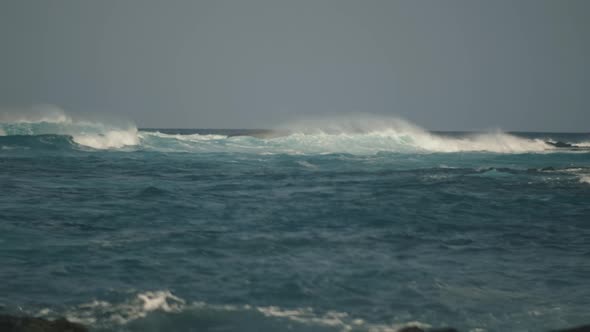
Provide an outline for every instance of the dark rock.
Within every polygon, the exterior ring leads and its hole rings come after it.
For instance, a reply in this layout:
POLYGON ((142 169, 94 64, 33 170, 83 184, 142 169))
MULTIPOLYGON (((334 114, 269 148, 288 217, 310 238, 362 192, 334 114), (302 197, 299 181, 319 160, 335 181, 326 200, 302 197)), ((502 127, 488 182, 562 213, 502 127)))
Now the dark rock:
MULTIPOLYGON (((398 332, 457 332, 459 331, 453 328, 446 328, 430 329, 424 330, 418 327, 414 326, 411 326, 400 329, 398 332)), ((549 331, 552 332, 590 332, 590 325, 583 325, 585 326, 580 326, 572 328, 549 331)))
POLYGON ((546 141, 548 142, 545 142, 549 145, 560 148, 568 148, 575 147, 571 144, 559 141, 555 142, 546 141))
POLYGON ((580 326, 572 328, 567 329, 555 330, 551 332, 590 332, 590 325, 583 325, 585 326, 580 326))
POLYGON ((424 332, 424 330, 418 327, 412 326, 407 326, 409 327, 405 327, 399 330, 398 332, 424 332))
POLYGON ((8 315, 0 315, 0 331, 5 332, 88 332, 87 328, 81 324, 70 322, 63 318, 57 319, 53 321, 41 318, 27 317, 20 317, 8 315))
POLYGON ((414 326, 410 326, 403 328, 397 332, 457 332, 459 331, 453 328, 446 328, 430 329, 426 330, 426 331, 418 327, 414 326))

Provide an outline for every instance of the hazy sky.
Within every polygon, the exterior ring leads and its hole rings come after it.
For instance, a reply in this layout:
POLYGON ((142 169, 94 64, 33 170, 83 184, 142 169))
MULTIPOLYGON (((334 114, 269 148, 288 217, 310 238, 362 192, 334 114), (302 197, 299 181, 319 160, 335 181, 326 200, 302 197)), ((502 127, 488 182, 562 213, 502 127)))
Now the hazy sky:
POLYGON ((294 118, 364 112, 402 117, 430 129, 461 130, 496 128, 517 130, 590 131, 590 1, 552 0, 460 1, 456 0, 408 1, 381 0, 237 0, 233 1, 163 0, 0 0, 0 106, 19 106, 46 103, 58 105, 70 113, 85 112, 120 114, 145 127, 247 128, 269 127, 294 118))

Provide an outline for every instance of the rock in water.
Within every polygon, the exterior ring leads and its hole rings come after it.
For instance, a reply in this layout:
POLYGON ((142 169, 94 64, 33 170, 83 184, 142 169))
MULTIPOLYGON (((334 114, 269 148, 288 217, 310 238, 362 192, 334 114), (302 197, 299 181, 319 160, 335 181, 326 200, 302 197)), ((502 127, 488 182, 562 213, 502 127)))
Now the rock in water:
POLYGON ((0 331, 5 332, 88 332, 87 328, 81 324, 70 322, 64 318, 57 319, 53 321, 40 318, 28 317, 20 317, 8 315, 0 315, 0 331))
POLYGON ((572 328, 559 330, 551 331, 554 332, 590 332, 590 325, 583 325, 585 326, 580 326, 572 328))
POLYGON ((405 327, 399 330, 398 332, 425 332, 421 328, 413 326, 408 326, 410 327, 405 327))
POLYGON ((569 143, 567 143, 559 141, 555 142, 547 141, 546 143, 552 146, 559 148, 568 148, 575 147, 575 146, 569 143))
POLYGON ((397 332, 458 332, 456 329, 452 328, 445 328, 431 329, 427 329, 426 331, 418 327, 414 326, 410 326, 403 328, 397 332))

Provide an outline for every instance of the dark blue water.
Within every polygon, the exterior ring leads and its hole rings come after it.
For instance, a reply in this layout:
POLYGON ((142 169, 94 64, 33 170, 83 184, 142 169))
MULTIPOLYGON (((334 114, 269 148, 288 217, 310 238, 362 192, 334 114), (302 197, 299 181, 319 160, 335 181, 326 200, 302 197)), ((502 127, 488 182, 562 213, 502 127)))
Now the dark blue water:
POLYGON ((436 134, 424 137, 384 134, 253 136, 232 136, 232 132, 133 132, 133 144, 114 144, 120 137, 106 132, 96 137, 56 134, 38 135, 38 124, 28 125, 28 136, 12 134, 17 126, 4 125, 0 144, 0 312, 23 313, 52 318, 62 316, 87 324, 94 331, 387 331, 410 324, 435 327, 452 326, 465 331, 538 331, 590 322, 590 154, 586 148, 589 135, 524 134, 512 135, 497 133, 482 137, 436 134), (543 142, 549 139, 575 144, 570 148, 556 148, 543 142))

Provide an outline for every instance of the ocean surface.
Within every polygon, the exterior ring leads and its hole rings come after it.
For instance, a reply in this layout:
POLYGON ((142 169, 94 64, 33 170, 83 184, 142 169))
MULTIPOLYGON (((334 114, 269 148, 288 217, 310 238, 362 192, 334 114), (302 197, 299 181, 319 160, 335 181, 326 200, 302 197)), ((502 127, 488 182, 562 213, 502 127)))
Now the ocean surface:
POLYGON ((300 125, 273 131, 137 129, 133 125, 116 127, 60 116, 43 119, 0 122, 0 313, 24 314, 50 318, 63 317, 86 324, 95 331, 395 331, 403 326, 454 327, 462 331, 542 331, 590 323, 590 135, 545 133, 432 133, 402 121, 357 122, 311 128, 300 125))

